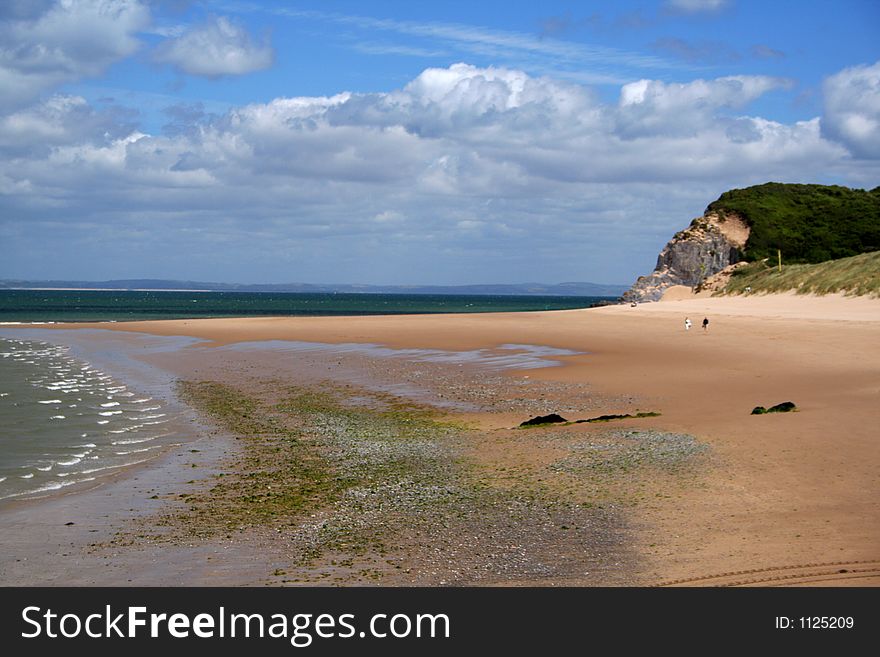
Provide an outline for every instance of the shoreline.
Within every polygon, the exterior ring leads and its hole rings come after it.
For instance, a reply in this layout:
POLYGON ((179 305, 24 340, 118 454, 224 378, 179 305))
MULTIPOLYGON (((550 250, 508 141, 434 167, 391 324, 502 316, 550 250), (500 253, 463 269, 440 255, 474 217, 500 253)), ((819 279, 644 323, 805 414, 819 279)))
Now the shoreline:
MULTIPOLYGON (((565 366, 500 373, 504 386, 544 385, 544 400, 492 410, 447 406, 448 414, 474 426, 490 442, 474 444, 472 458, 497 473, 499 464, 514 460, 517 468, 547 470, 547 453, 556 457, 591 434, 579 426, 562 439, 550 429, 533 445, 508 428, 554 404, 585 410, 591 398, 597 411, 619 413, 636 409, 662 411, 659 418, 625 422, 614 426, 637 430, 653 427, 705 440, 717 456, 718 468, 708 468, 700 485, 667 487, 676 504, 642 496, 629 511, 641 560, 637 582, 646 583, 760 567, 877 559, 880 554, 879 511, 869 492, 878 483, 872 472, 880 458, 868 425, 875 414, 880 302, 841 305, 853 300, 835 299, 829 304, 781 295, 762 304, 749 297, 720 305, 712 298, 641 305, 517 314, 344 317, 340 318, 257 318, 249 320, 174 320, 132 323, 157 335, 181 334, 212 341, 185 351, 191 376, 235 377, 218 369, 218 354, 231 359, 228 345, 272 339, 330 343, 379 343, 391 349, 496 350, 500 345, 538 344, 579 353, 556 356, 565 366), (773 418, 750 418, 747 411, 759 402, 777 403, 791 396, 801 411, 773 418), (683 313, 712 312, 709 334, 696 327, 687 335, 679 325, 683 313), (499 454, 500 445, 516 456, 499 454)), ((420 401, 439 401, 459 387, 474 400, 482 374, 457 383, 439 372, 473 369, 469 364, 422 362, 409 353, 397 359, 367 353, 327 354, 309 366, 348 370, 342 378, 359 385, 391 378, 392 384, 429 388, 424 379, 436 373, 433 389, 420 401)), ((265 381, 272 362, 286 359, 270 351, 233 349, 235 362, 256 381, 265 381)), ((137 329, 128 323, 94 326, 123 334, 137 329)), ((152 360, 156 363, 180 358, 173 352, 152 360)), ((563 475, 551 474, 555 486, 563 475)))

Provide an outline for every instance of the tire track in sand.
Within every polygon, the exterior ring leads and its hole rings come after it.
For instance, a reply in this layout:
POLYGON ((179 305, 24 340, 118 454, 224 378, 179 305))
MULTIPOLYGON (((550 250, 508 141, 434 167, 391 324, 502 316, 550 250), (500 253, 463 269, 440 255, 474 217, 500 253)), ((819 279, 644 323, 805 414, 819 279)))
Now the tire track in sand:
MULTIPOLYGON (((835 581, 841 583, 845 580, 880 578, 880 560, 864 560, 860 561, 844 561, 776 566, 735 571, 664 581, 648 585, 649 587, 698 586, 733 587, 762 585, 767 586, 791 586, 821 582, 835 581)), ((865 581, 863 585, 871 585, 870 581, 865 581)))

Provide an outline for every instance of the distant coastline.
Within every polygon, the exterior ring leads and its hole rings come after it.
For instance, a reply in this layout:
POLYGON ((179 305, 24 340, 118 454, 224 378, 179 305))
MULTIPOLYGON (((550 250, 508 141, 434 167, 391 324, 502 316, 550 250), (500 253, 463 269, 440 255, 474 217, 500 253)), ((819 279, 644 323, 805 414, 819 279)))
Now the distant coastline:
POLYGON ((211 292, 216 290, 202 289, 178 288, 117 288, 95 287, 4 287, 0 289, 11 290, 34 291, 120 291, 143 292, 211 292))

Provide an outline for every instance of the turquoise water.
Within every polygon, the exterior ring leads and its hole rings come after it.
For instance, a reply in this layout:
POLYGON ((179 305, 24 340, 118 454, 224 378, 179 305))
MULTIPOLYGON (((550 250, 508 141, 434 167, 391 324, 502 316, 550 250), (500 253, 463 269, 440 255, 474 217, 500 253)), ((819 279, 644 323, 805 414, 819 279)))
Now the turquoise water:
POLYGON ((0 322, 71 322, 280 315, 308 316, 451 313, 474 312, 509 312, 555 310, 583 308, 612 297, 506 296, 300 293, 271 293, 134 291, 0 290, 0 322))

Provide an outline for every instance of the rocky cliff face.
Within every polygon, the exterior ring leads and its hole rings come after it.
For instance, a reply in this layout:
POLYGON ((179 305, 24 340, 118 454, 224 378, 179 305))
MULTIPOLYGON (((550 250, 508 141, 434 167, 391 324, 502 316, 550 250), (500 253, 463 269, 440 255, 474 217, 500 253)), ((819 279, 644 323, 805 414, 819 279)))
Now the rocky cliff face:
POLYGON ((688 228, 676 234, 659 254, 655 270, 649 275, 640 277, 623 296, 625 302, 655 301, 660 299, 667 288, 676 285, 698 287, 709 277, 741 260, 743 250, 749 234, 749 228, 743 219, 735 214, 709 212, 703 216, 694 219, 688 228))

